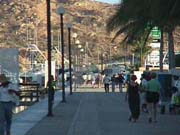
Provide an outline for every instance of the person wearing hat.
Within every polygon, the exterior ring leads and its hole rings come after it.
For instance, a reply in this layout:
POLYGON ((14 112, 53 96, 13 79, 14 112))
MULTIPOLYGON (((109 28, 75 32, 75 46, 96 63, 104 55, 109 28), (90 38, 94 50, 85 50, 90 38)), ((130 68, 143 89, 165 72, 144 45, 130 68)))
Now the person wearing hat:
POLYGON ((126 97, 126 101, 128 99, 129 108, 131 113, 130 118, 129 116, 129 121, 131 121, 136 122, 139 117, 140 113, 140 100, 139 89, 139 85, 136 81, 137 79, 136 75, 132 75, 130 79, 130 83, 129 81, 126 97))
POLYGON ((12 101, 14 101, 14 97, 15 95, 18 96, 19 94, 19 92, 17 90, 13 89, 13 87, 11 83, 8 79, 4 74, 0 74, 0 135, 10 135, 10 131, 12 120, 12 110, 14 106, 15 103, 12 101))

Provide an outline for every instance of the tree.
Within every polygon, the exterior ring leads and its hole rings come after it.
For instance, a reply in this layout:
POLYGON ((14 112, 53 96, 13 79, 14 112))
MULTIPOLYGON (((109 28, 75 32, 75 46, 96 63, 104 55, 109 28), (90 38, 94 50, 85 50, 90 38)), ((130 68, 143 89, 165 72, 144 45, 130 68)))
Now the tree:
MULTIPOLYGON (((180 24, 180 9, 178 8, 180 5, 180 1, 176 0, 154 0, 153 3, 154 6, 153 7, 151 10, 151 17, 155 24, 161 29, 162 33, 162 37, 164 32, 168 33, 168 39, 169 43, 168 47, 169 61, 169 69, 171 69, 175 68, 175 62, 174 47, 173 32, 176 27, 180 24), (165 3, 167 4, 164 4, 165 3)), ((164 42, 161 39, 162 43, 164 42)), ((162 38, 163 40, 163 37, 162 38)))
POLYGON ((152 51, 152 48, 151 47, 146 45, 146 42, 149 42, 145 40, 148 40, 144 38, 148 38, 143 36, 142 36, 141 40, 136 41, 132 44, 134 44, 132 50, 135 54, 135 56, 139 57, 137 56, 139 56, 140 61, 140 65, 138 66, 142 66, 143 62, 143 61, 148 54, 152 51))
MULTIPOLYGON (((147 37, 149 36, 149 33, 154 26, 158 26, 163 33, 166 32, 168 33, 169 41, 169 67, 170 69, 174 68, 175 64, 174 59, 174 49, 173 36, 173 32, 177 25, 179 25, 180 19, 180 9, 178 8, 180 5, 180 1, 176 0, 145 0, 147 1, 141 0, 122 0, 122 2, 114 16, 110 17, 110 18, 107 23, 107 29, 108 31, 112 31, 118 29, 114 38, 118 36, 123 33, 126 33, 126 36, 123 41, 130 42, 134 40, 140 40, 140 37, 146 33, 147 37), (147 24, 148 24, 149 28, 147 28, 147 24)), ((163 41, 161 41, 161 50, 163 46, 163 41)), ((162 61, 162 56, 160 56, 160 57, 162 61)))
POLYGON ((128 0, 123 0, 121 4, 118 8, 116 13, 111 17, 109 19, 107 23, 107 30, 108 32, 116 30, 116 33, 113 39, 113 40, 118 36, 123 33, 127 34, 122 42, 124 42, 132 44, 137 43, 138 40, 142 45, 144 48, 147 41, 152 28, 156 25, 153 25, 151 22, 149 18, 149 14, 145 10, 149 11, 149 5, 151 1, 133 0, 134 1, 128 0), (134 6, 134 5, 138 5, 139 6, 134 6))

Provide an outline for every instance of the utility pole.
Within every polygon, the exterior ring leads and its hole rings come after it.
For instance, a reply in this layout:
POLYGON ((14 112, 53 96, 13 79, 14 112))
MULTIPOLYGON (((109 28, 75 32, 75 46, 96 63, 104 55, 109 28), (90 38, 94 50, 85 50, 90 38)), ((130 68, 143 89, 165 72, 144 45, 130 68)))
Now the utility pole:
POLYGON ((48 112, 47 116, 51 117, 53 116, 52 109, 52 91, 51 86, 52 88, 51 71, 51 23, 50 19, 51 19, 50 0, 46 0, 47 8, 47 40, 48 56, 48 112))

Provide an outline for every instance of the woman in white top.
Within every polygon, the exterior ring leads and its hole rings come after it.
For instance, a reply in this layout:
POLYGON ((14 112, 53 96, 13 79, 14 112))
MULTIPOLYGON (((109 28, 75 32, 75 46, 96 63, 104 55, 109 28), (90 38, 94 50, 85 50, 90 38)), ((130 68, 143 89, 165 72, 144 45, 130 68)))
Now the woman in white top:
POLYGON ((109 84, 110 86, 111 78, 107 75, 105 75, 104 79, 103 77, 104 88, 106 93, 109 93, 109 84))
POLYGON ((0 135, 5 135, 6 132, 6 135, 10 135, 10 131, 12 120, 12 110, 14 106, 15 103, 13 102, 14 100, 14 96, 17 95, 18 97, 19 93, 17 90, 12 89, 12 85, 11 84, 8 80, 6 76, 4 74, 0 74, 0 135))

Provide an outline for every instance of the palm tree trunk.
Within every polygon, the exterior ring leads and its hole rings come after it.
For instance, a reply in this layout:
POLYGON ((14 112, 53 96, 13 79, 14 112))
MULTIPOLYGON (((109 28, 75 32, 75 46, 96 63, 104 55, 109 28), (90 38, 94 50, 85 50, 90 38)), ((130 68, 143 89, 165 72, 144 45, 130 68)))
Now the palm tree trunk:
POLYGON ((173 34, 173 30, 169 30, 168 33, 168 42, 169 40, 168 45, 169 60, 169 70, 171 70, 175 68, 175 61, 174 48, 174 43, 173 34))
POLYGON ((163 35, 164 31, 162 29, 161 31, 161 35, 160 48, 160 72, 163 72, 163 53, 164 43, 164 39, 163 41, 164 37, 163 35))
POLYGON ((150 27, 150 29, 147 34, 144 40, 143 44, 141 44, 141 46, 139 47, 141 47, 140 60, 141 63, 140 64, 141 67, 143 63, 144 65, 143 60, 143 53, 142 55, 143 51, 143 47, 144 48, 146 44, 152 29, 152 27, 150 27))

